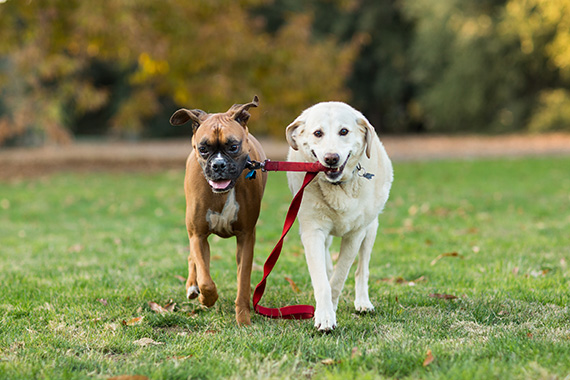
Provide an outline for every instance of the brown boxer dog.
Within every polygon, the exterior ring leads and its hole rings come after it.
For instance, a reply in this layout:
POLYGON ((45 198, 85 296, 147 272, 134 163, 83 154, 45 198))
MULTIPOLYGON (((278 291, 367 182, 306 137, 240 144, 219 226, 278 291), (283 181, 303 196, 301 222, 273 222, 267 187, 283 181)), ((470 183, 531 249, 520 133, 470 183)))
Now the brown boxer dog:
POLYGON ((210 275, 210 249, 207 238, 212 233, 224 238, 235 236, 237 243, 237 278, 238 288, 236 302, 236 319, 239 325, 250 325, 251 274, 255 239, 255 227, 260 211, 260 205, 268 174, 262 173, 253 180, 245 178, 244 168, 249 160, 264 161, 266 157, 260 143, 248 132, 247 123, 250 117, 249 108, 258 106, 258 99, 256 95, 251 103, 243 104, 235 104, 225 113, 209 114, 201 110, 178 109, 170 119, 171 125, 179 126, 191 120, 193 129, 192 144, 193 149, 187 160, 184 186, 186 199, 186 224, 189 238, 190 252, 188 259, 189 273, 186 285, 187 296, 190 300, 198 297, 200 303, 207 307, 213 306, 218 297, 216 286, 210 275))

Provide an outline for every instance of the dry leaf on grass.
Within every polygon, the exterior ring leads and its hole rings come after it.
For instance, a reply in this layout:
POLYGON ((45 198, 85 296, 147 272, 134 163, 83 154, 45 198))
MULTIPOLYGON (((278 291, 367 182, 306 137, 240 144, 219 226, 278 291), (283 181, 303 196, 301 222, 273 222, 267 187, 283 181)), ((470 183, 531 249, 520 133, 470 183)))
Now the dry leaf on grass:
POLYGON ((429 294, 429 297, 440 299, 450 300, 452 299, 456 299, 459 297, 452 295, 448 294, 444 294, 434 293, 433 294, 429 294))
POLYGON ((361 356, 360 349, 359 351, 358 347, 353 347, 351 351, 351 359, 353 359, 357 357, 361 356))
POLYGON ((339 361, 337 361, 331 358, 328 358, 321 361, 321 363, 325 365, 333 365, 339 363, 339 361))
POLYGON ((169 312, 173 312, 176 305, 176 303, 171 300, 170 299, 169 303, 164 306, 164 309, 168 311, 169 312))
POLYGON ((119 375, 121 376, 110 377, 112 378, 107 378, 107 380, 151 380, 147 377, 142 375, 119 375))
POLYGON ((165 343, 161 342, 157 342, 150 338, 141 338, 141 339, 134 341, 133 342, 133 343, 142 347, 144 347, 150 345, 161 345, 165 343))
POLYGON ((418 278, 414 280, 409 281, 400 276, 396 277, 390 278, 384 278, 379 281, 383 282, 387 282, 387 283, 403 285, 414 286, 418 283, 422 282, 426 282, 428 280, 424 277, 426 276, 421 276, 418 278))
POLYGON ((183 283, 187 282, 186 281, 186 278, 182 276, 178 275, 175 275, 174 277, 181 281, 183 283))
POLYGON ((285 277, 285 280, 288 281, 293 291, 297 293, 300 291, 298 287, 292 279, 288 277, 285 277))
POLYGON ((151 310, 157 313, 162 314, 166 313, 173 312, 176 305, 171 299, 168 304, 163 307, 156 303, 151 301, 148 304, 151 310))
POLYGON ((123 319, 122 324, 128 326, 132 326, 140 324, 144 318, 144 316, 139 317, 133 318, 128 321, 124 320, 123 319))
POLYGON ((431 350, 429 349, 428 348, 426 355, 426 357, 423 363, 424 368, 425 367, 429 365, 433 362, 435 358, 433 355, 431 350))
POLYGON ((464 259, 464 257, 456 252, 452 252, 448 253, 445 253, 441 254, 434 259, 430 264, 433 266, 434 265, 440 260, 445 257, 456 257, 462 259, 464 259))

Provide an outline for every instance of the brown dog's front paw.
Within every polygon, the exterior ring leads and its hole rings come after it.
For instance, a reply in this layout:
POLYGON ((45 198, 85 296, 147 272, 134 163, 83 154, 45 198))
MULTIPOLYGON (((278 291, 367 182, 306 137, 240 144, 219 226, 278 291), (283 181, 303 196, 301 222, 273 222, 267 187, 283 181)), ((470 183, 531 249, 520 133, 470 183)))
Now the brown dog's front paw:
POLYGON ((199 297, 198 299, 201 304, 207 307, 211 307, 214 305, 218 298, 217 290, 214 284, 212 287, 206 287, 200 288, 199 293, 199 297))
POLYGON ((187 287, 186 294, 188 299, 194 299, 198 297, 200 293, 199 289, 197 285, 192 285, 187 287))
POLYGON ((236 307, 236 320, 239 326, 247 326, 251 325, 250 310, 249 308, 244 308, 236 307))

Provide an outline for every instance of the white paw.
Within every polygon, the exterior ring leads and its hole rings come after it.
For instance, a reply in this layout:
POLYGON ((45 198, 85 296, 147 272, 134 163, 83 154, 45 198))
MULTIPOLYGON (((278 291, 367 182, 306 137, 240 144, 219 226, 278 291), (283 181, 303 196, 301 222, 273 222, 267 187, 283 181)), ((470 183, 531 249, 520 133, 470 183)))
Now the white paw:
POLYGON ((357 312, 362 313, 369 313, 374 311, 374 307, 370 301, 368 300, 355 300, 354 305, 357 312))
POLYGON ((188 287, 187 291, 187 295, 186 293, 188 299, 193 299, 197 297, 200 293, 198 286, 194 285, 193 285, 189 287, 188 287))
POLYGON ((336 315, 333 309, 331 308, 326 310, 320 309, 315 310, 315 326, 319 331, 324 332, 329 332, 336 328, 336 315))

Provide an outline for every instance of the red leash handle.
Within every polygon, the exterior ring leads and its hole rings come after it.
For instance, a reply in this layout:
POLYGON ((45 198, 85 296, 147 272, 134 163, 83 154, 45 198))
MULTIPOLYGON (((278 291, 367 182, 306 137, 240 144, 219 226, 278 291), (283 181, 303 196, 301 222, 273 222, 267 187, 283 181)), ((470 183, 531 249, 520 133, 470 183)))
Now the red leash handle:
MULTIPOLYGON (((311 165, 318 164, 318 170, 310 171, 305 175, 302 186, 293 199, 286 216, 282 234, 280 239, 268 257, 264 265, 264 274, 262 279, 255 289, 253 296, 253 305, 256 312, 269 318, 286 319, 311 319, 314 315, 314 307, 310 305, 294 305, 277 308, 270 308, 259 305, 265 289, 267 279, 278 259, 282 249, 284 239, 294 222, 298 213, 305 188, 323 167, 320 163, 310 164, 311 165)), ((267 168, 267 164, 308 164, 306 163, 299 163, 277 162, 266 161, 265 166, 265 170, 292 170, 290 169, 271 169, 267 168)), ((307 169, 300 169, 294 171, 304 171, 307 169)), ((307 168, 307 165, 302 166, 307 168)))
POLYGON ((273 161, 267 160, 260 165, 264 171, 283 171, 306 172, 316 172, 329 170, 319 162, 310 163, 306 162, 297 162, 277 161, 273 161))

